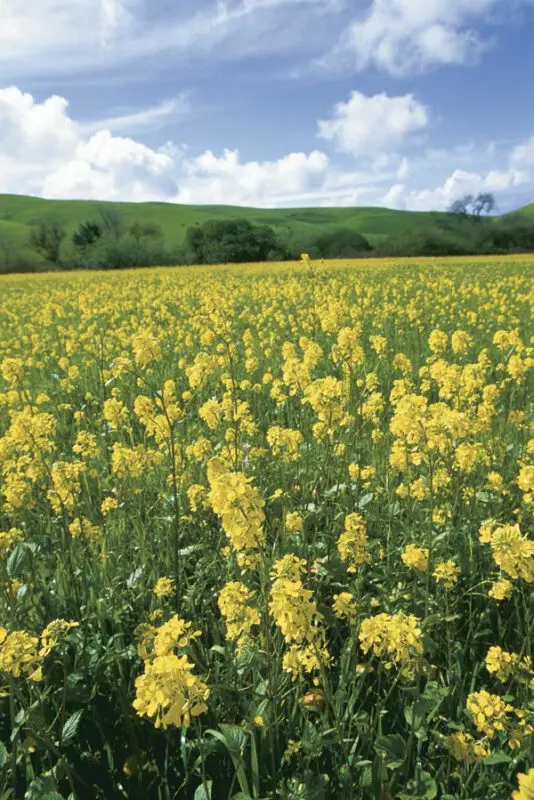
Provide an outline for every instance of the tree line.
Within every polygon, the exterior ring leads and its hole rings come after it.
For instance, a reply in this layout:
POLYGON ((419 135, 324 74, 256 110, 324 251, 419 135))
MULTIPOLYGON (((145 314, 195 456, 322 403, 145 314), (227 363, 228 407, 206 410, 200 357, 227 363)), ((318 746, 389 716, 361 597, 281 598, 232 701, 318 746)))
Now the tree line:
POLYGON ((427 226, 405 230, 373 245, 363 234, 351 228, 339 228, 312 234, 289 230, 278 232, 267 225, 256 225, 245 219, 213 220, 187 228, 184 244, 177 245, 166 241, 160 226, 154 223, 137 221, 128 225, 120 211, 110 206, 101 206, 97 217, 83 221, 69 237, 64 225, 54 218, 42 219, 32 226, 28 245, 44 259, 38 265, 11 242, 0 239, 0 272, 23 272, 46 268, 79 269, 113 269, 161 265, 189 265, 297 260, 304 251, 314 258, 355 258, 373 255, 385 257, 467 255, 534 251, 534 219, 511 215, 496 219, 489 216, 496 206, 493 194, 483 193, 457 199, 451 206, 449 215, 439 215, 427 226))

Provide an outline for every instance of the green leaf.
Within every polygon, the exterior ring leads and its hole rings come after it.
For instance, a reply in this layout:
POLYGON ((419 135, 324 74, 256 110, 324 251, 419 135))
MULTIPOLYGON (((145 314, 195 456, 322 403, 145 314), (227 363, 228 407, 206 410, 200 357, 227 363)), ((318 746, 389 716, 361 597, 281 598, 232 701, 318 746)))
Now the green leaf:
POLYGON ((243 730, 237 726, 233 725, 225 725, 221 724, 221 731, 217 731, 212 729, 208 729, 207 733, 215 738, 224 745, 230 755, 240 787, 243 793, 250 796, 250 792, 243 759, 241 753, 241 748, 246 740, 246 736, 243 730))
POLYGON ((425 793, 421 796, 427 800, 433 800, 437 797, 438 791, 437 783, 428 772, 421 772, 419 783, 425 793))
POLYGON ((7 560, 6 568, 8 577, 12 579, 19 574, 26 559, 27 554, 25 545, 22 543, 15 546, 7 560))
POLYGON ((255 800, 260 797, 260 772, 258 754, 254 732, 250 733, 251 757, 251 762, 252 784, 253 792, 255 800))
POLYGON ((4 768, 7 762, 8 754, 8 752, 3 742, 0 741, 0 769, 4 768))
POLYGON ((236 725, 226 724, 220 724, 220 729, 224 736, 226 741, 226 745, 229 751, 235 754, 241 755, 243 749, 246 742, 246 735, 242 728, 236 725))
POLYGON ((411 706, 405 708, 404 713, 407 724, 412 727, 415 733, 419 731, 423 726, 424 721, 430 722, 435 715, 444 699, 448 694, 448 690, 440 686, 434 682, 429 682, 426 686, 423 695, 419 696, 411 706))
POLYGON ((323 736, 322 731, 318 730, 310 720, 306 720, 303 732, 301 738, 302 748, 308 757, 316 758, 320 757, 323 747, 323 736))
POLYGON ((364 769, 360 781, 360 787, 363 789, 368 789, 372 784, 372 766, 369 766, 364 769))
POLYGON ((482 759, 482 763, 488 765, 488 766, 502 764, 507 764, 514 760, 510 756, 503 752, 496 752, 487 756, 482 759))
POLYGON ((64 724, 61 735, 61 741, 62 745, 67 746, 75 739, 83 712, 82 710, 75 711, 64 724))
POLYGON ((46 775, 32 780, 24 796, 24 800, 64 800, 63 796, 56 791, 56 784, 52 775, 46 775))
POLYGON ((418 777, 417 780, 409 781, 408 788, 414 790, 407 793, 402 793, 398 795, 398 800, 433 800, 437 797, 438 791, 437 783, 428 772, 422 771, 418 777))
POLYGON ((196 788, 194 795, 194 800, 211 800, 213 783, 212 781, 207 781, 196 788))
POLYGON ((385 754, 386 757, 391 760, 404 762, 407 746, 405 741, 400 734, 393 734, 389 736, 378 737, 375 743, 375 751, 380 755, 385 754))
POLYGON ((368 493, 363 495, 360 499, 358 503, 358 509, 361 510, 367 506, 372 501, 374 497, 374 493, 368 493))

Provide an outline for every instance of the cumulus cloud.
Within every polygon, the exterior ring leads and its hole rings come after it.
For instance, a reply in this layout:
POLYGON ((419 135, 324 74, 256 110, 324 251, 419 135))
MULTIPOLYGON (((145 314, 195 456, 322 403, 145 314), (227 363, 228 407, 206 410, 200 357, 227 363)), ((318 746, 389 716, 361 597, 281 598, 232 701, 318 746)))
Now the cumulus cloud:
POLYGON ((314 151, 308 154, 301 152, 292 153, 275 161, 254 161, 242 162, 237 150, 225 150, 222 156, 218 157, 209 151, 185 163, 185 175, 181 182, 181 187, 177 200, 181 202, 257 204, 270 205, 282 196, 287 197, 305 193, 323 185, 329 165, 329 158, 321 151, 314 151))
POLYGON ((534 135, 531 138, 515 147, 512 152, 511 157, 511 164, 518 169, 534 167, 534 135))
MULTIPOLYGON (((52 96, 40 102, 31 95, 12 87, 0 91, 0 192, 27 194, 57 198, 85 198, 134 201, 154 200, 185 203, 218 203, 266 207, 311 205, 326 206, 380 205, 425 210, 447 208, 459 195, 481 191, 495 191, 498 201, 511 207, 511 197, 527 203, 527 192, 534 170, 534 137, 518 145, 509 153, 490 159, 501 162, 500 168, 491 170, 454 169, 442 184, 428 188, 428 175, 432 160, 402 158, 392 154, 389 149, 423 125, 426 111, 408 96, 393 115, 378 116, 376 124, 386 153, 380 153, 363 128, 341 132, 336 126, 330 131, 335 145, 366 158, 356 170, 345 169, 320 150, 290 153, 277 159, 245 161, 237 150, 226 149, 220 154, 208 150, 198 155, 189 155, 187 148, 169 142, 155 149, 131 136, 119 135, 109 127, 121 129, 125 122, 87 126, 72 118, 66 98, 52 96)), ((341 128, 350 115, 342 110, 333 121, 341 121, 341 128)), ((440 168, 447 162, 443 153, 440 157, 440 168)), ((451 151, 452 164, 457 159, 456 151, 451 151)))
POLYGON ((165 200, 177 202, 277 205, 308 195, 319 198, 325 186, 331 190, 328 157, 320 151, 291 153, 273 161, 242 161, 237 150, 226 150, 219 156, 210 151, 195 157, 186 157, 184 148, 170 144, 154 149, 131 137, 115 135, 109 127, 121 128, 124 120, 111 126, 79 124, 71 118, 66 98, 53 96, 40 103, 30 94, 12 87, 0 91, 0 192, 41 195, 53 198, 91 198, 105 200, 165 200))
POLYGON ((505 199, 527 185, 532 178, 527 171, 510 168, 501 170, 493 170, 482 174, 463 170, 456 170, 445 180, 443 184, 434 188, 427 188, 405 192, 404 201, 407 207, 414 210, 447 210, 455 200, 467 194, 476 194, 480 192, 491 192, 505 199))
POLYGON ((502 4, 502 0, 372 0, 368 9, 361 17, 355 19, 343 35, 335 49, 322 62, 326 64, 339 64, 358 71, 374 66, 394 74, 404 74, 425 69, 435 65, 462 64, 476 60, 487 46, 474 25, 485 20, 496 7, 502 4))
POLYGON ((391 97, 384 93, 368 96, 358 91, 354 91, 347 102, 341 102, 336 105, 331 118, 318 122, 318 136, 333 143, 337 150, 358 157, 369 155, 387 153, 393 149, 403 146, 407 138, 427 127, 429 120, 428 109, 411 94, 391 97))
POLYGON ((31 95, 12 87, 0 91, 0 192, 26 193, 55 197, 83 197, 105 199, 158 199, 177 190, 176 183, 173 177, 174 163, 172 158, 164 152, 156 151, 133 139, 115 136, 108 130, 102 129, 87 136, 69 114, 66 98, 53 96, 40 103, 31 95))
POLYGON ((381 199, 380 205, 393 209, 402 209, 406 208, 406 188, 404 184, 393 184, 381 199))

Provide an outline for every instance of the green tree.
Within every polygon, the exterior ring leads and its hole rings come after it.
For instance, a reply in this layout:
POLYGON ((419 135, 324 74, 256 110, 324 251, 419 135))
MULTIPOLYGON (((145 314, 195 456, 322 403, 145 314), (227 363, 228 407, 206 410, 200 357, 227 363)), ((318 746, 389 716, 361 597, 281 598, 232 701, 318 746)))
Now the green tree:
POLYGON ((258 262, 281 257, 282 252, 274 230, 268 226, 260 226, 254 225, 247 220, 210 220, 200 226, 189 227, 186 234, 186 246, 193 254, 195 263, 200 264, 258 262))
POLYGON ((102 229, 98 222, 88 221, 80 224, 80 225, 73 235, 72 240, 74 245, 80 249, 84 249, 94 244, 103 234, 102 229))
POLYGON ((488 250, 494 252, 530 252, 534 250, 534 221, 518 216, 510 215, 502 218, 488 229, 484 231, 484 237, 488 250))
POLYGON ((319 255, 323 258, 347 258, 371 251, 372 248, 367 238, 355 230, 348 228, 341 228, 336 230, 324 233, 316 239, 316 244, 319 255))
POLYGON ((47 260, 54 264, 59 264, 60 260, 60 252, 62 243, 66 235, 64 228, 57 220, 51 219, 43 219, 37 225, 32 228, 30 235, 30 245, 47 260))
POLYGON ((161 226, 155 223, 149 222, 145 222, 135 221, 129 228, 130 235, 138 242, 146 238, 161 239, 163 236, 161 226))

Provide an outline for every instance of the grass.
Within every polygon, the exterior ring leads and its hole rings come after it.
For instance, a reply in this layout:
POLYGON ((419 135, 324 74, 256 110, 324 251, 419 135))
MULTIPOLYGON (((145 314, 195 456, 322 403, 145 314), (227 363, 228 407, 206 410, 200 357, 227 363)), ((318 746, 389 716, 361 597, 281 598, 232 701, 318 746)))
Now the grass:
POLYGON ((0 278, 0 732, 0 798, 196 800, 506 800, 534 761, 533 651, 534 637, 534 486, 532 302, 534 256, 278 264, 41 274, 0 278))
MULTIPOLYGON (((128 224, 138 221, 158 223, 166 239, 174 245, 183 242, 187 228, 214 218, 245 218, 257 224, 269 224, 280 234, 293 234, 304 237, 317 235, 319 231, 345 227, 356 229, 375 244, 390 236, 400 234, 408 230, 420 230, 433 226, 440 221, 450 220, 450 215, 444 213, 416 212, 378 208, 319 208, 261 209, 227 206, 200 206, 163 203, 105 203, 81 200, 51 200, 15 195, 0 195, 0 236, 12 237, 18 244, 28 241, 30 227, 44 217, 53 217, 58 220, 72 233, 81 222, 98 217, 99 206, 109 205, 119 210, 128 224)), ((534 213, 534 206, 525 208, 525 213, 534 213)))

